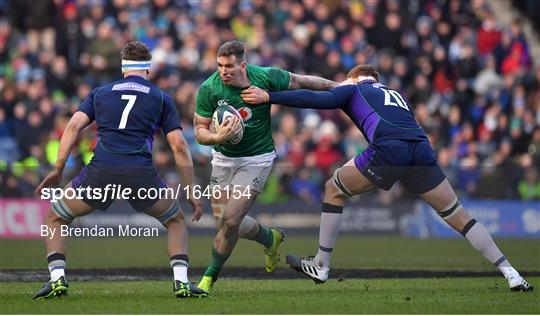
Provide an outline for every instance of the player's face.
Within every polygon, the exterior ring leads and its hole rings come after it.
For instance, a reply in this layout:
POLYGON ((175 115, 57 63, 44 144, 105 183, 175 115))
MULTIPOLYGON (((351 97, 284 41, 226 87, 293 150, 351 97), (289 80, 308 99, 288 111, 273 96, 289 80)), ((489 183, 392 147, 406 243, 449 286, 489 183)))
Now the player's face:
POLYGON ((243 86, 243 82, 245 81, 246 72, 245 71, 246 67, 246 63, 238 61, 236 56, 233 55, 229 56, 221 56, 217 57, 218 71, 222 80, 226 85, 235 86, 243 86))

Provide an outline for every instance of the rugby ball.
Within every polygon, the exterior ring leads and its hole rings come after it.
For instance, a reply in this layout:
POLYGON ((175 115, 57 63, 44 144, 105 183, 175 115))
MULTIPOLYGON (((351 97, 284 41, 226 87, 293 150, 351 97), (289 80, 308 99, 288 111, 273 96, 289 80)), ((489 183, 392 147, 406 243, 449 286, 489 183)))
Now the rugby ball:
POLYGON ((242 140, 245 128, 244 122, 241 115, 235 108, 228 104, 222 104, 216 109, 212 116, 212 120, 210 126, 210 130, 217 133, 221 124, 225 121, 231 119, 236 115, 240 120, 240 128, 230 139, 225 142, 232 145, 237 144, 242 140))

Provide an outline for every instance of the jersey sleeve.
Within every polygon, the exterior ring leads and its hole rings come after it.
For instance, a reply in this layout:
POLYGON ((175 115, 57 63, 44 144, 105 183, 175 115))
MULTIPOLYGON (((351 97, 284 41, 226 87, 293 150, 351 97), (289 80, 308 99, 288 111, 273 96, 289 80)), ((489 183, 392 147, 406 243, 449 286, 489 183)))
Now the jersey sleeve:
POLYGON ((268 77, 269 83, 269 87, 268 87, 270 91, 279 91, 288 90, 290 83, 290 73, 282 69, 275 67, 265 67, 263 68, 266 73, 268 77))
POLYGON ((211 102, 211 93, 209 87, 205 85, 202 85, 199 90, 196 97, 196 114, 206 118, 211 118, 215 109, 212 105, 211 102))
POLYGON ((89 94, 78 107, 77 111, 80 111, 84 113, 89 117, 91 122, 95 120, 95 116, 94 99, 96 95, 98 89, 93 89, 89 94))
POLYGON ((327 91, 315 91, 302 89, 277 92, 269 92, 270 102, 271 103, 281 104, 287 106, 301 108, 328 109, 344 108, 349 102, 356 89, 356 85, 347 85, 345 86, 340 86, 327 91))
POLYGON ((173 101, 171 97, 165 94, 163 95, 164 101, 163 99, 164 104, 160 122, 160 126, 166 136, 170 131, 177 129, 181 129, 179 118, 176 108, 173 101))

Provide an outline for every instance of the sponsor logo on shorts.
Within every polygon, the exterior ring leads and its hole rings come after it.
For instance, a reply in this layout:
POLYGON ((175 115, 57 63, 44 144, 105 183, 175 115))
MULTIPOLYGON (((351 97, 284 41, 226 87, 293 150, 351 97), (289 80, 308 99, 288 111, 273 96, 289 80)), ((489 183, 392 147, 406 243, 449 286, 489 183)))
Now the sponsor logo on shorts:
POLYGON ((252 180, 253 186, 255 189, 256 190, 260 192, 262 189, 263 183, 257 178, 255 178, 252 180))
POLYGON ((383 181, 382 180, 382 177, 375 173, 372 169, 368 168, 366 170, 370 176, 371 175, 373 178, 373 179, 379 182, 383 181))

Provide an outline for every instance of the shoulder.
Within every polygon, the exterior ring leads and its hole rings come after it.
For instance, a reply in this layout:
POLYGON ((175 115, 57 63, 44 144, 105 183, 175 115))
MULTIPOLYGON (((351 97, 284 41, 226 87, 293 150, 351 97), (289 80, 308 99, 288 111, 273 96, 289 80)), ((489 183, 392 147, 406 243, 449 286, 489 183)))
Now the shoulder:
POLYGON ((269 67, 263 67, 258 65, 252 64, 247 64, 247 66, 246 67, 248 72, 252 72, 256 73, 259 72, 263 72, 269 67))
POLYGON ((220 77, 217 71, 216 71, 211 75, 200 85, 199 89, 210 89, 210 88, 222 85, 222 82, 220 77))
POLYGON ((251 75, 255 75, 267 77, 271 77, 274 75, 278 74, 289 73, 281 68, 269 66, 271 67, 264 67, 256 65, 251 64, 247 64, 247 72, 251 75))
POLYGON ((89 95, 90 96, 93 98, 97 98, 96 97, 105 95, 106 92, 111 91, 114 84, 115 83, 111 83, 106 85, 96 87, 93 89, 89 95))
POLYGON ((357 85, 359 92, 365 95, 366 94, 377 93, 381 91, 380 88, 387 89, 388 89, 385 85, 379 82, 370 81, 366 81, 358 84, 357 85))
POLYGON ((198 95, 203 95, 201 96, 209 97, 214 91, 218 91, 222 90, 222 88, 223 84, 219 75, 216 71, 214 74, 213 74, 204 81, 199 87, 198 91, 198 95))
POLYGON ((290 84, 291 74, 287 71, 277 67, 264 67, 253 65, 248 65, 247 71, 250 79, 252 83, 262 88, 267 89, 274 91, 287 90, 290 84))
POLYGON ((344 85, 335 87, 329 90, 331 92, 335 94, 335 95, 344 96, 350 96, 358 92, 359 88, 357 84, 347 84, 349 85, 344 85))
POLYGON ((172 96, 165 92, 161 90, 159 91, 161 91, 161 95, 164 101, 165 102, 169 103, 173 103, 173 99, 172 96))
POLYGON ((372 89, 378 88, 382 88, 389 89, 385 85, 379 82, 373 81, 365 81, 360 83, 357 85, 361 88, 372 89))

